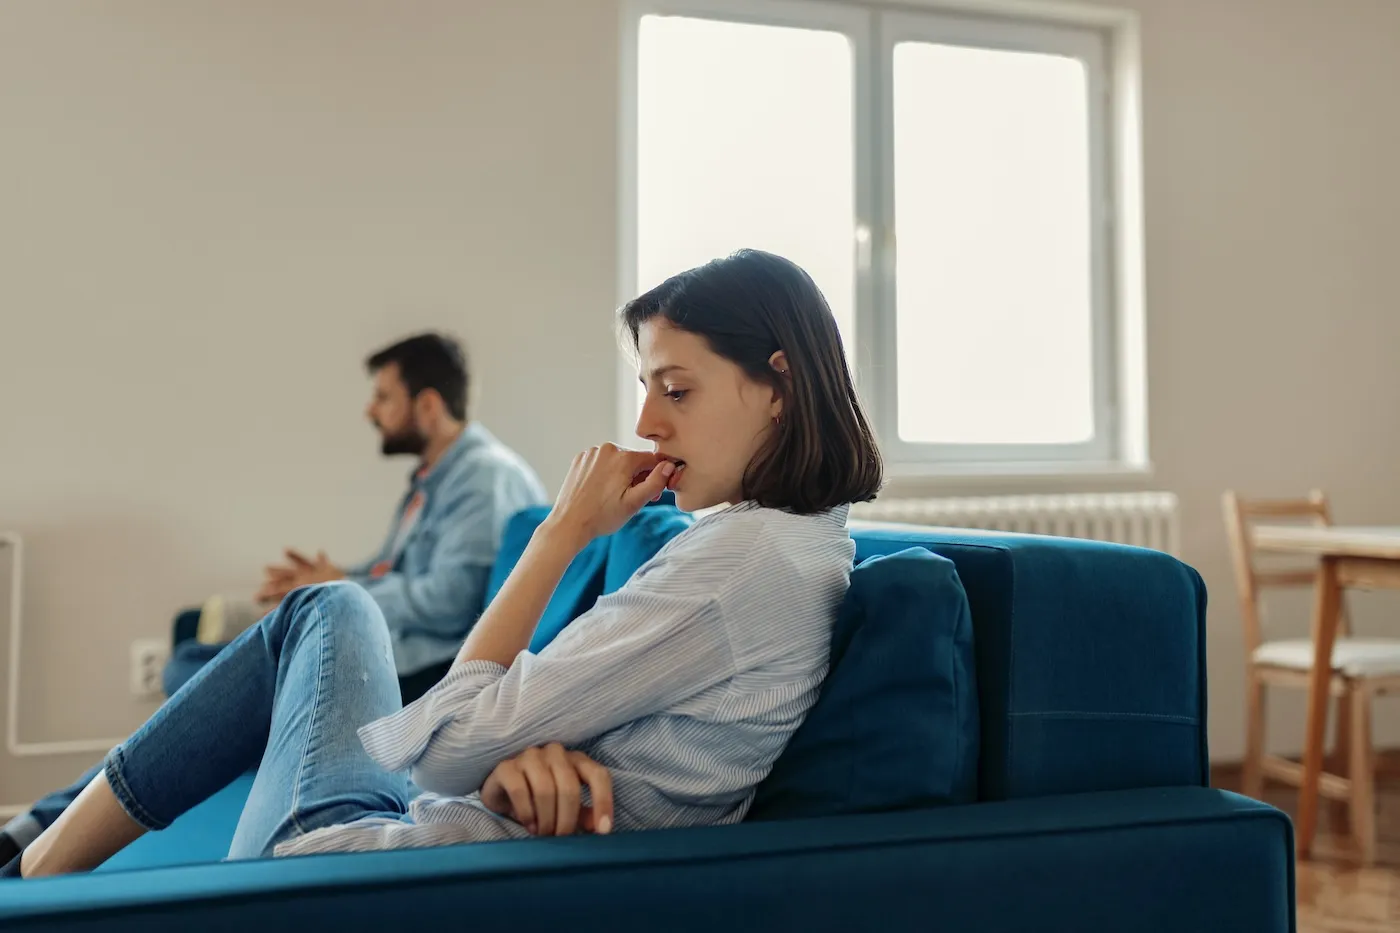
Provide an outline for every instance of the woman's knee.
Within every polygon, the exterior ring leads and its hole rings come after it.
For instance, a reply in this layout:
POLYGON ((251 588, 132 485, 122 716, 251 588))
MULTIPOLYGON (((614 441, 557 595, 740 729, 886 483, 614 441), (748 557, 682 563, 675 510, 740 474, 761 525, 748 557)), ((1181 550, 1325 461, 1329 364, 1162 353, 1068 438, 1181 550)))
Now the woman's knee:
POLYGON ((312 584, 296 592, 306 592, 309 599, 319 605, 323 611, 333 612, 340 616, 357 616, 368 615, 381 620, 382 615, 377 604, 364 588, 357 583, 346 581, 335 581, 326 583, 312 584))
POLYGON ((329 625, 338 634, 353 634, 356 639, 370 643, 382 640, 387 651, 390 645, 387 624, 378 605, 368 593, 356 583, 344 581, 308 585, 290 593, 269 620, 278 617, 286 635, 291 635, 292 630, 302 630, 319 625, 329 625))
POLYGON ((365 625, 377 631, 387 631, 387 626, 379 606, 364 588, 357 583, 346 581, 337 581, 328 583, 316 584, 306 588, 311 591, 309 597, 321 615, 331 620, 339 626, 365 625))

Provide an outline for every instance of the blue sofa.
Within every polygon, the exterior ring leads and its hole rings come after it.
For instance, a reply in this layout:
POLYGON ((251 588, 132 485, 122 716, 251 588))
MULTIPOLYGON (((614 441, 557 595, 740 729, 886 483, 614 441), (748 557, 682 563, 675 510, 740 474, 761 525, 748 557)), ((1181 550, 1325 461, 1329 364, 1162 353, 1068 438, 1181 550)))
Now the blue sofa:
MULTIPOLYGON (((221 864, 252 777, 242 778, 161 833, 145 837, 92 876, 0 884, 0 925, 18 930, 299 931, 314 929, 820 930, 1067 931, 1282 931, 1295 929, 1292 825, 1269 805, 1208 787, 1205 657, 1206 593, 1196 572, 1165 554, 1130 547, 1043 537, 854 525, 858 567, 848 602, 885 606, 857 578, 917 593, 919 584, 866 572, 881 555, 902 555, 883 567, 947 567, 938 585, 946 612, 927 621, 948 636, 934 643, 941 694, 909 682, 909 657, 834 662, 827 693, 802 729, 840 721, 858 732, 863 711, 870 729, 937 741, 943 732, 977 753, 965 766, 918 758, 919 742, 885 747, 859 761, 827 757, 820 781, 847 778, 854 795, 805 800, 791 791, 823 766, 821 742, 801 731, 779 763, 750 820, 736 826, 221 864), (854 663, 892 665, 900 700, 836 696, 839 673, 854 663), (902 697, 948 696, 937 711, 902 697), (955 662, 962 651, 972 662, 964 673, 955 662), (975 709, 957 700, 967 690, 975 709)), ((571 567, 541 625, 541 644, 690 520, 648 508, 634 534, 596 543, 571 567)), ((493 582, 497 588, 544 512, 531 509, 513 519, 493 582)))

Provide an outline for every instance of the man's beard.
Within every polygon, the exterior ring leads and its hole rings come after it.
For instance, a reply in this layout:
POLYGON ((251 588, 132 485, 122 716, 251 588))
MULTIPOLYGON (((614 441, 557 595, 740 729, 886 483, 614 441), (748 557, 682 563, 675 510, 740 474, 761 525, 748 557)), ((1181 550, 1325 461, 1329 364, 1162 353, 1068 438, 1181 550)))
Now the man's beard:
POLYGON ((382 435, 381 450, 383 455, 390 456, 407 454, 421 457, 427 446, 428 440, 422 433, 412 427, 395 434, 386 434, 382 435))

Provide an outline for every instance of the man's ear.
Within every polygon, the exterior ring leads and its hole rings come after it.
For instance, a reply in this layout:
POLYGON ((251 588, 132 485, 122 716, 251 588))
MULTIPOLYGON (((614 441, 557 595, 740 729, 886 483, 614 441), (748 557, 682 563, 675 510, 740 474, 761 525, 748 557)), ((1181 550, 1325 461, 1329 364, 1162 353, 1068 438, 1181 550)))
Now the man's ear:
POLYGON ((446 410, 445 405, 439 393, 434 389, 429 388, 423 390, 412 400, 414 416, 420 427, 425 429, 439 421, 446 410))

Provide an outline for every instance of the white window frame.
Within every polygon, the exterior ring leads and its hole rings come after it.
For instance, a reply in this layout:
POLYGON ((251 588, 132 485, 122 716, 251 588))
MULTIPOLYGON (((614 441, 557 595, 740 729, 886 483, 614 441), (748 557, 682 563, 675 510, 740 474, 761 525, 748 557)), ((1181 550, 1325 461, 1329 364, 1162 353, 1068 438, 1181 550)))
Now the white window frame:
MULTIPOLYGON (((619 187, 619 293, 622 303, 637 295, 637 101, 639 24, 644 15, 672 15, 842 32, 852 43, 855 153, 853 248, 856 252, 854 349, 858 387, 867 404, 892 477, 1120 474, 1150 474, 1147 446, 1138 18, 1134 12, 1103 7, 1007 0, 928 0, 895 6, 822 0, 623 0, 622 13, 619 187), (1085 444, 969 445, 912 443, 899 438, 896 340, 892 66, 894 45, 905 40, 1067 55, 1085 63, 1090 95, 1093 379, 1095 437, 1085 444)), ((637 386, 633 362, 622 354, 618 375, 618 437, 636 444, 637 386)))

